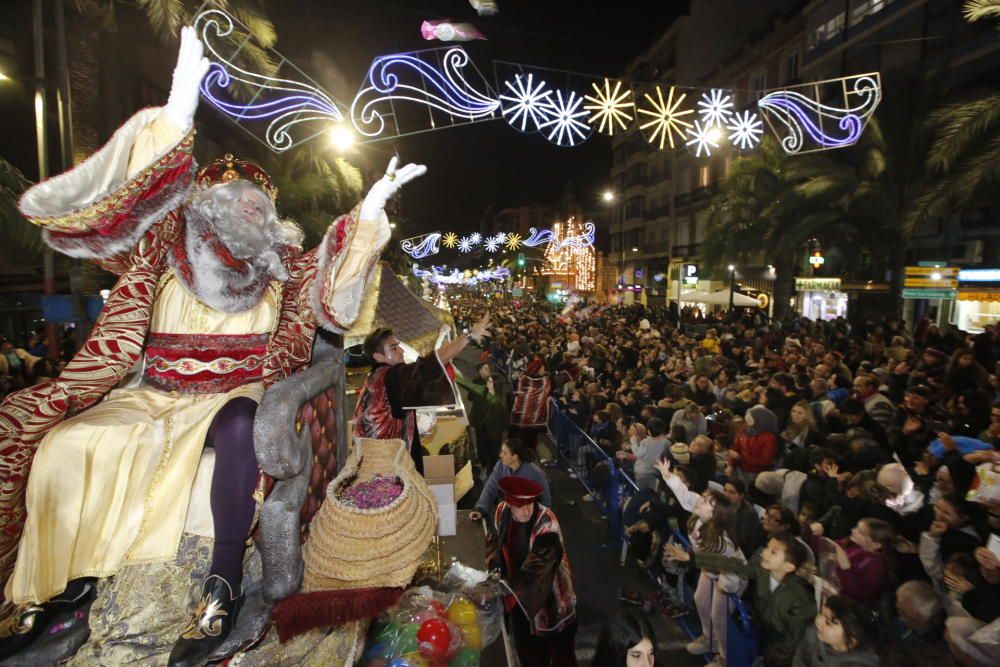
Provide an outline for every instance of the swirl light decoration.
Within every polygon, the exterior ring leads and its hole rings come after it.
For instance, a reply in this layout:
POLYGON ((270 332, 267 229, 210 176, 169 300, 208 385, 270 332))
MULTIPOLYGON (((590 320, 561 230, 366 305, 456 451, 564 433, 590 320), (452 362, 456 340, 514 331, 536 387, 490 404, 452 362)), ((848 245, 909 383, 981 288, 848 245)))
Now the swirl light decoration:
POLYGON ((530 233, 528 238, 522 241, 522 245, 530 247, 535 247, 556 241, 555 236, 552 230, 539 230, 534 227, 530 227, 529 230, 530 233))
MULTIPOLYGON (((596 229, 594 222, 588 220, 582 226, 582 233, 574 235, 569 234, 560 242, 560 248, 572 247, 575 248, 585 248, 593 245, 595 239, 596 229)), ((579 225, 578 224, 566 231, 581 229, 579 225)))
MULTIPOLYGON (((451 47, 443 54, 441 68, 426 59, 437 53, 440 49, 375 57, 367 73, 365 83, 352 102, 350 114, 353 125, 360 134, 369 137, 380 137, 386 129, 386 116, 396 116, 392 106, 396 102, 409 102, 443 112, 452 118, 471 122, 492 118, 500 106, 499 100, 477 89, 467 79, 465 69, 470 63, 470 57, 462 47, 451 47)), ((471 65, 470 70, 482 78, 475 66, 471 65)))
POLYGON ((193 23, 213 62, 201 85, 201 95, 213 106, 239 123, 246 121, 268 121, 263 140, 271 150, 280 153, 298 145, 329 128, 328 123, 344 121, 337 101, 316 84, 284 78, 272 77, 248 71, 220 53, 221 41, 236 34, 234 20, 223 11, 213 9, 200 13, 193 23), (243 84, 255 91, 251 100, 244 104, 233 100, 232 91, 234 82, 243 84), (301 125, 320 121, 327 126, 304 137, 302 132, 294 132, 301 125))
POLYGON ((759 100, 758 105, 772 130, 781 137, 781 144, 785 151, 792 154, 849 146, 857 142, 868 121, 881 101, 880 77, 878 72, 796 86, 796 90, 781 90, 770 93, 759 100), (839 88, 843 106, 837 107, 819 102, 831 88, 839 88), (799 92, 803 87, 810 95, 799 92))
POLYGON ((402 249, 408 254, 415 259, 420 259, 439 252, 439 248, 438 244, 442 237, 440 233, 435 232, 425 235, 411 238, 402 241, 402 249))

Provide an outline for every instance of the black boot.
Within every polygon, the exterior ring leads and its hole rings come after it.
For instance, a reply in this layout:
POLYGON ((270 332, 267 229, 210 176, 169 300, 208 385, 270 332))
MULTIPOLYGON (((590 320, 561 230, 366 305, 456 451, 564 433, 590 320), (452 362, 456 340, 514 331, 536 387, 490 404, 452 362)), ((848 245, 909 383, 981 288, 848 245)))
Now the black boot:
MULTIPOLYGON (((4 660, 22 652, 42 636, 46 628, 58 616, 66 616, 77 610, 81 610, 95 598, 94 578, 76 579, 68 585, 64 593, 40 605, 26 605, 19 608, 0 624, 0 660, 4 660)), ((78 619, 74 619, 73 624, 81 621, 86 623, 86 615, 78 619)))
POLYGON ((234 627, 237 615, 244 599, 243 595, 234 596, 229 583, 219 575, 211 575, 204 581, 202 594, 192 618, 182 631, 169 656, 168 667, 197 667, 203 664, 205 660, 228 636, 234 627))

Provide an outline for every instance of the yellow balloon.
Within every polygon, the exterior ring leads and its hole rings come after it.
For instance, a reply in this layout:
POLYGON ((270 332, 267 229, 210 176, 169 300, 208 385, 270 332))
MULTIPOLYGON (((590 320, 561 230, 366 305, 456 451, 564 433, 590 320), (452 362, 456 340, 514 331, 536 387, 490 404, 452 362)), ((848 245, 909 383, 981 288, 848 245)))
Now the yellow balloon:
POLYGON ((462 634, 465 646, 478 651, 482 649, 482 639, 480 626, 476 623, 465 625, 460 625, 459 627, 462 634))
POLYGON ((410 663, 411 667, 431 667, 431 663, 422 654, 414 652, 416 653, 408 653, 400 656, 405 659, 410 663))
POLYGON ((452 602, 447 611, 447 615, 449 620, 454 623, 461 626, 477 623, 478 613, 477 609, 473 603, 464 597, 458 597, 452 602))

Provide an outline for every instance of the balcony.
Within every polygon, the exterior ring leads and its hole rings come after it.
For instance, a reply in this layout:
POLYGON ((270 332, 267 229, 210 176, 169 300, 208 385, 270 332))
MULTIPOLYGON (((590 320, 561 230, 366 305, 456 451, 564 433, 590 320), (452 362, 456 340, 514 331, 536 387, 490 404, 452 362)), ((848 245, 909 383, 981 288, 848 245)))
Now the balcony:
POLYGON ((672 248, 671 255, 673 258, 688 259, 698 256, 698 249, 701 244, 695 243, 696 244, 680 245, 674 245, 672 248))

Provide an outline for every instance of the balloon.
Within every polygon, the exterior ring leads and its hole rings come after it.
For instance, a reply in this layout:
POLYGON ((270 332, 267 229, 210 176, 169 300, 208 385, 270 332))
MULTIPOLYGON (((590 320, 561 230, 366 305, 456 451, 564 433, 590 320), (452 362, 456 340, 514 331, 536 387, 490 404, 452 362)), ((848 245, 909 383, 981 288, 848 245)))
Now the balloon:
POLYGON ((393 660, 389 663, 387 667, 416 667, 410 661, 404 658, 398 658, 393 660))
POLYGON ((433 599, 430 604, 433 609, 438 616, 445 618, 446 616, 446 609, 443 603, 437 599, 433 599))
POLYGON ((418 652, 418 644, 417 635, 420 627, 416 624, 408 623, 401 626, 399 634, 395 645, 397 652, 401 654, 414 653, 418 652))
POLYGON ((436 619, 431 619, 423 622, 420 627, 417 634, 417 640, 420 652, 424 656, 438 659, 444 657, 448 654, 451 642, 451 632, 444 620, 436 619))
POLYGON ((401 625, 398 623, 390 621, 376 631, 374 642, 377 644, 382 643, 390 643, 397 635, 401 629, 401 625))
POLYGON ((476 623, 478 617, 478 613, 477 609, 473 603, 464 597, 458 597, 452 603, 447 611, 447 619, 460 626, 476 623))
POLYGON ((413 614, 412 618, 412 622, 419 625, 428 620, 441 618, 435 610, 428 608, 413 614))
POLYGON ((384 642, 377 642, 365 653, 365 657, 370 660, 380 658, 390 658, 393 652, 388 643, 384 642))
POLYGON ((407 653, 402 658, 406 660, 409 667, 432 667, 430 662, 425 657, 418 653, 407 653))
POLYGON ((449 667, 479 667, 479 656, 477 651, 471 648, 467 647, 461 650, 449 663, 449 667))
POLYGON ((482 649, 482 637, 481 630, 478 624, 460 625, 459 627, 466 647, 479 651, 482 649))

